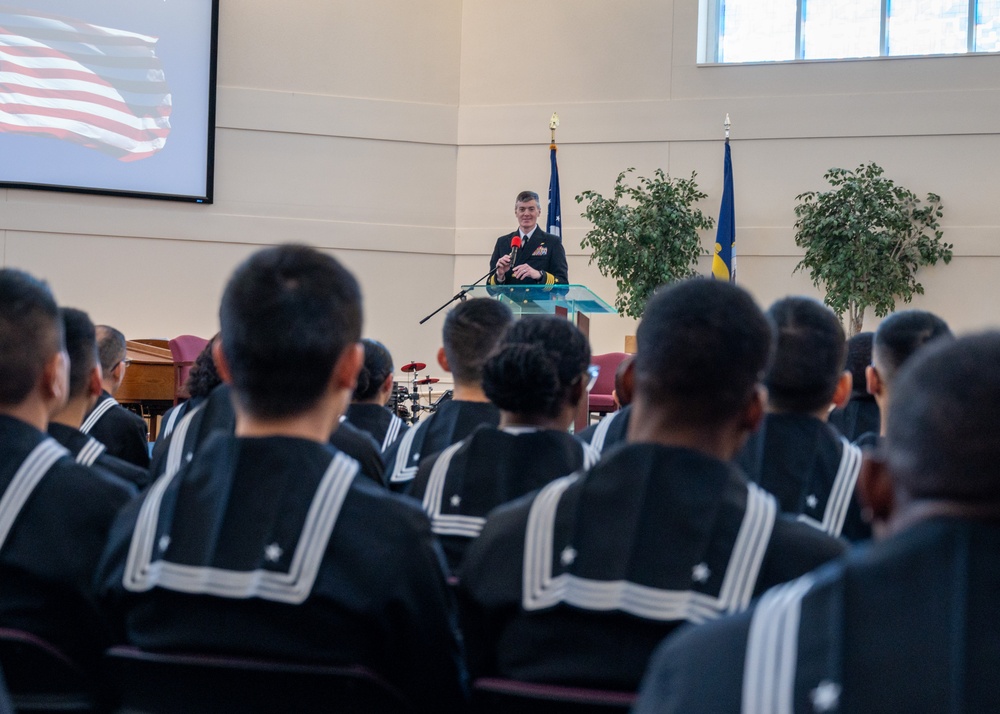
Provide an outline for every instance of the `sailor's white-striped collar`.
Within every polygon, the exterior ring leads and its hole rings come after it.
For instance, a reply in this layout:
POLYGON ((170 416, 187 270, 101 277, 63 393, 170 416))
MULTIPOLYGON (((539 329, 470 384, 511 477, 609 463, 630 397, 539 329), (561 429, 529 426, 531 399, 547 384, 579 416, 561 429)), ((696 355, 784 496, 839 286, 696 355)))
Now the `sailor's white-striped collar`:
MULTIPOLYGON (((389 482, 398 483, 412 480, 416 475, 418 468, 418 463, 411 464, 411 452, 418 434, 422 432, 430 422, 429 418, 413 426, 404 434, 394 460, 389 476, 389 482)), ((418 453, 412 456, 413 461, 419 458, 418 453)))
POLYGON ((798 652, 798 638, 802 600, 815 582, 809 574, 798 579, 768 590, 758 602, 751 620, 745 657, 742 696, 742 713, 747 714, 794 714, 794 693, 798 652))
POLYGON ((529 612, 563 603, 589 610, 602 611, 615 610, 658 621, 685 620, 701 622, 744 609, 749 605, 777 515, 777 504, 772 496, 753 484, 748 484, 747 504, 718 595, 689 590, 664 590, 624 580, 608 581, 589 579, 567 572, 555 575, 553 569, 556 512, 562 495, 580 476, 575 474, 554 481, 541 490, 532 503, 526 529, 523 574, 522 606, 529 612))
POLYGON ((0 549, 2 549, 13 525, 30 496, 51 468, 60 458, 70 453, 54 439, 50 437, 45 439, 35 447, 21 463, 0 499, 0 549))
MULTIPOLYGON (((475 538, 481 533, 486 521, 486 517, 442 513, 442 503, 445 497, 447 474, 454 455, 464 444, 464 440, 449 447, 440 453, 431 470, 423 498, 423 508, 430 518, 433 532, 437 534, 475 538)), ((587 470, 598 462, 600 455, 589 445, 576 439, 583 453, 583 469, 587 470)), ((538 432, 536 427, 516 427, 517 431, 511 431, 509 427, 502 430, 515 435, 538 432)))
POLYGON ((113 397, 108 396, 106 399, 97 404, 81 425, 80 431, 86 434, 90 432, 106 412, 119 404, 113 397))
MULTIPOLYGON (((339 452, 333 456, 313 496, 294 552, 286 571, 261 569, 237 571, 205 566, 195 566, 171 562, 164 557, 165 544, 169 544, 169 533, 158 536, 159 516, 165 493, 180 469, 169 470, 153 483, 141 507, 133 533, 123 575, 123 584, 126 590, 140 592, 156 587, 193 594, 205 594, 234 599, 258 598, 271 601, 293 604, 302 603, 311 592, 344 500, 359 469, 358 462, 339 452)), ((184 419, 178 427, 175 437, 182 441, 189 421, 184 419)))
POLYGON ((852 444, 841 436, 843 449, 837 472, 825 505, 822 521, 818 521, 806 514, 799 514, 798 520, 821 530, 835 537, 841 534, 848 510, 853 500, 856 484, 862 463, 862 452, 860 448, 852 444))
POLYGON ((86 466, 92 466, 96 461, 106 450, 106 446, 93 437, 88 437, 87 441, 77 454, 76 458, 76 462, 86 466))

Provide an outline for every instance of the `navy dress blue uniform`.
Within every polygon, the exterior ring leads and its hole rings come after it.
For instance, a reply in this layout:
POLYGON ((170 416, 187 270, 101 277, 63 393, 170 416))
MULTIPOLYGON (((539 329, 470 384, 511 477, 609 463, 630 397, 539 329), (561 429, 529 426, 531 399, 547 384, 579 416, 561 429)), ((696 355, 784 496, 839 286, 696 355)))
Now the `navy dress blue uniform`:
MULTIPOLYGON (((440 549, 418 504, 395 495, 359 475, 358 463, 330 446, 292 437, 241 438, 218 432, 211 435, 187 465, 177 457, 182 441, 168 449, 168 471, 135 503, 126 508, 114 526, 99 573, 101 601, 126 642, 144 649, 227 653, 336 664, 361 664, 379 673, 406 694, 420 711, 456 711, 464 703, 464 672, 451 595, 446 585, 440 549)), ((189 423, 182 422, 174 434, 180 436, 189 423)))
POLYGON ((406 492, 416 474, 422 458, 435 454, 470 435, 479 425, 499 426, 500 412, 492 403, 457 400, 450 400, 441 404, 438 410, 412 427, 385 452, 386 474, 389 489, 406 492))
POLYGON ((106 446, 94 438, 68 425, 52 422, 48 425, 48 434, 69 451, 71 456, 80 464, 107 472, 129 483, 138 490, 145 488, 151 481, 149 471, 108 454, 106 446))
POLYGON ((379 446, 380 453, 384 453, 407 429, 405 422, 386 407, 375 404, 359 403, 351 403, 345 413, 346 421, 356 428, 371 435, 379 446))
MULTIPOLYGON (((568 267, 565 251, 560 238, 547 233, 536 227, 527 242, 520 248, 514 265, 510 266, 511 270, 518 265, 527 264, 531 267, 542 272, 541 279, 518 279, 508 270, 504 282, 497 282, 494 277, 490 277, 490 284, 503 285, 545 285, 568 284, 568 267)), ((490 262, 490 270, 494 269, 499 259, 511 253, 511 240, 521 232, 515 231, 498 238, 490 262)))
POLYGON ((916 524, 885 541, 856 548, 845 558, 766 594, 753 611, 678 633, 664 643, 653 659, 635 710, 638 714, 757 712, 838 712, 842 714, 877 712, 1000 712, 1000 620, 996 616, 996 601, 1000 588, 1000 528, 995 524, 939 517, 916 524))
POLYGON ((852 542, 871 538, 871 528, 862 518, 860 505, 855 497, 855 487, 861 464, 861 450, 850 443, 828 424, 812 416, 796 414, 768 414, 758 432, 752 435, 736 461, 751 480, 776 496, 783 512, 795 514, 802 520, 835 536, 842 536, 852 542))
POLYGON ((779 513, 774 498, 746 480, 736 467, 692 450, 648 444, 626 444, 610 453, 588 472, 555 480, 537 493, 494 510, 480 536, 469 546, 459 576, 459 605, 471 671, 474 676, 498 676, 527 681, 626 689, 636 689, 651 653, 664 637, 685 621, 702 622, 748 608, 752 597, 771 586, 795 578, 844 552, 842 542, 779 513))
MULTIPOLYGON (((151 472, 156 477, 166 470, 167 454, 181 424, 187 421, 191 422, 184 428, 184 443, 183 458, 188 461, 213 432, 220 431, 231 434, 235 431, 236 417, 231 398, 231 390, 228 385, 222 384, 215 387, 202 403, 190 409, 170 434, 155 449, 151 472)), ((330 438, 330 444, 359 462, 363 474, 383 486, 384 463, 378 450, 378 446, 370 436, 347 423, 341 422, 330 438)))
POLYGON ((880 411, 873 395, 866 394, 853 394, 844 409, 835 409, 830 413, 828 422, 850 441, 855 442, 862 435, 868 432, 880 432, 880 411))
POLYGON ((76 463, 65 448, 32 426, 8 416, 0 415, 0 592, 0 626, 28 631, 50 642, 85 667, 96 669, 100 656, 110 640, 93 598, 92 579, 111 525, 119 509, 132 497, 133 489, 126 484, 76 463))
POLYGON ((580 432, 579 438, 589 444, 600 454, 611 447, 625 442, 631 414, 631 405, 627 405, 621 409, 605 416, 596 424, 590 426, 580 432))
POLYGON ((469 544, 482 530, 488 513, 496 507, 540 488, 556 478, 593 466, 600 457, 589 446, 565 432, 519 427, 500 429, 482 426, 467 438, 422 461, 408 493, 421 501, 431 520, 432 531, 440 538, 451 571, 457 569, 469 544))
POLYGON ((124 460, 141 468, 148 469, 150 464, 148 434, 148 426, 143 418, 123 407, 107 391, 103 391, 81 425, 80 431, 95 438, 106 446, 110 455, 124 460))

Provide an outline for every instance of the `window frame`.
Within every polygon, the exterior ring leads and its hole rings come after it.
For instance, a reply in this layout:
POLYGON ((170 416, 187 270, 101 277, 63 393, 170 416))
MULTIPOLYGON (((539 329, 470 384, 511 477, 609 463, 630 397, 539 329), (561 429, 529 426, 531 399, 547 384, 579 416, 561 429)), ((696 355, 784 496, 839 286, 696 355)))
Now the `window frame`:
POLYGON ((725 0, 701 0, 699 4, 699 26, 705 29, 699 33, 698 51, 699 63, 705 64, 733 65, 784 62, 826 62, 865 59, 887 58, 955 56, 965 54, 994 54, 994 52, 976 50, 978 9, 979 0, 968 0, 968 13, 966 51, 958 53, 936 53, 901 55, 889 55, 889 0, 880 0, 879 54, 855 57, 833 58, 805 58, 804 36, 805 6, 809 0, 795 0, 795 28, 794 57, 783 60, 771 60, 735 61, 727 62, 719 60, 719 53, 722 43, 722 6, 725 0))

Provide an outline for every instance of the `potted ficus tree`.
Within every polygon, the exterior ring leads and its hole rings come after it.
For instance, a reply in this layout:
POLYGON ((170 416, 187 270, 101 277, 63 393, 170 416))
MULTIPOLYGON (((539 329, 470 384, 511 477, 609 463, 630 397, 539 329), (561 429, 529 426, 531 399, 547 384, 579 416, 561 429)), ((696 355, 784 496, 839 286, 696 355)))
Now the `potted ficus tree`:
POLYGON ((698 231, 711 228, 715 221, 692 205, 708 196, 699 190, 693 172, 690 179, 674 179, 657 169, 652 178, 639 177, 636 186, 627 185, 626 176, 635 169, 630 168, 618 174, 611 199, 588 189, 575 197, 578 203, 586 202, 585 210, 581 215, 594 225, 581 241, 581 246, 591 248, 590 264, 596 262, 602 274, 614 278, 617 284, 616 308, 623 314, 639 319, 648 298, 657 286, 693 275, 698 256, 708 254, 702 247, 698 231))
POLYGON ((924 294, 923 286, 915 279, 920 266, 951 262, 953 245, 944 242, 939 220, 943 216, 940 196, 929 192, 924 203, 911 191, 883 176, 884 170, 873 162, 851 170, 832 168, 823 175, 833 189, 824 192, 810 191, 796 197, 796 244, 806 250, 795 270, 807 269, 814 285, 825 290, 825 302, 842 318, 847 312, 849 336, 861 332, 865 309, 871 306, 877 316, 882 317, 893 311, 898 300, 909 303, 914 294, 924 294))

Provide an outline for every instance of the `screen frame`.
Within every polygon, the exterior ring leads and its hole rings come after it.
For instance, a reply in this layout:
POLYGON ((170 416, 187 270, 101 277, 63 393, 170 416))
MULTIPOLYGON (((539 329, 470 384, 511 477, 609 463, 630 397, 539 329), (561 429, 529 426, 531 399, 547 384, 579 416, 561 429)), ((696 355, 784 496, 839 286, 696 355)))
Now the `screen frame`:
POLYGON ((203 204, 212 204, 214 200, 215 147, 216 141, 216 112, 218 57, 219 11, 220 0, 204 0, 211 3, 211 25, 209 34, 208 81, 206 102, 205 151, 205 190, 203 195, 143 191, 124 188, 112 188, 81 186, 68 184, 54 184, 18 181, 7 181, 0 178, 0 189, 17 189, 50 191, 54 192, 175 201, 203 204))

